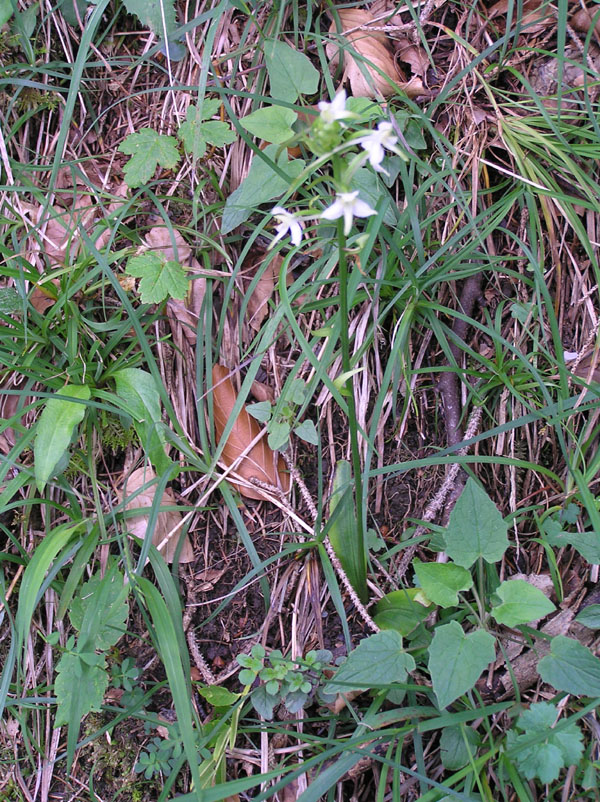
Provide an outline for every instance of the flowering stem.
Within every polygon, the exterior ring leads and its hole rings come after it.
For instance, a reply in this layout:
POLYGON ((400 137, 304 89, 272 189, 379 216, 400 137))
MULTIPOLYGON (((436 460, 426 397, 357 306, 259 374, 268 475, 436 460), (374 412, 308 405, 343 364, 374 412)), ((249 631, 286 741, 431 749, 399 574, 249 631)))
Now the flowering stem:
MULTIPOLYGON (((352 375, 345 380, 345 389, 347 393, 348 419, 350 433, 352 466, 355 483, 355 496, 358 540, 363 550, 365 542, 363 519, 362 473, 358 440, 358 428, 352 375)), ((337 219, 339 262, 340 324, 340 341, 342 356, 342 371, 347 374, 351 369, 349 332, 348 287, 348 274, 346 252, 346 237, 344 233, 344 219, 337 219)))

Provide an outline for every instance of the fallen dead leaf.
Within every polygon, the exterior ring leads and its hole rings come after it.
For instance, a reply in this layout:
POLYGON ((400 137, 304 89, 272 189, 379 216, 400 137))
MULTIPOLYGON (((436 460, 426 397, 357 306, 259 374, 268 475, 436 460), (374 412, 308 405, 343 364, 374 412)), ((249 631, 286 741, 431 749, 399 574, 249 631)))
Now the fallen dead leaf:
POLYGON ((225 573, 227 569, 226 568, 220 569, 209 568, 196 574, 195 579, 200 583, 196 587, 197 592, 206 592, 212 590, 214 586, 221 578, 225 573))
MULTIPOLYGON (((157 477, 151 468, 144 467, 135 471, 128 476, 123 486, 118 492, 119 501, 123 502, 125 492, 128 497, 125 506, 125 510, 144 509, 139 515, 125 518, 125 527, 130 534, 144 540, 146 536, 150 513, 155 497, 155 489, 154 481, 157 477), (136 493, 135 498, 130 497, 136 493)), ((158 512, 157 519, 152 538, 153 545, 158 548, 167 563, 172 563, 181 535, 182 514, 176 510, 158 512)), ((179 563, 188 563, 194 561, 194 555, 191 543, 186 534, 179 558, 179 563)), ((166 488, 163 494, 160 507, 175 506, 177 502, 170 488, 166 488)))
MULTIPOLYGON (((260 500, 268 499, 268 495, 257 486, 250 484, 250 480, 254 479, 275 487, 281 487, 286 493, 289 488, 289 476, 285 471, 285 464, 281 456, 277 457, 267 444, 265 436, 260 440, 244 455, 250 445, 260 434, 261 430, 257 421, 243 407, 235 422, 223 449, 221 459, 228 468, 235 465, 234 473, 245 482, 239 482, 229 479, 232 485, 245 497, 260 500)), ((214 365, 213 370, 213 405, 215 432, 216 437, 219 442, 229 420, 237 399, 237 394, 229 375, 229 370, 221 365, 214 365)))
POLYGON ((244 265, 242 277, 244 285, 248 286, 258 271, 262 269, 260 277, 249 298, 247 306, 247 315, 248 323, 254 331, 259 331, 268 311, 268 304, 273 295, 283 259, 282 255, 274 254, 263 270, 263 263, 267 257, 263 252, 258 260, 256 258, 249 260, 249 264, 244 265))
MULTIPOLYGON (((522 16, 520 20, 520 24, 525 34, 529 35, 545 31, 549 26, 556 24, 556 19, 549 10, 548 5, 542 0, 525 0, 523 7, 522 16)), ((498 26, 501 30, 505 30, 505 22, 502 18, 506 16, 509 4, 509 0, 498 0, 489 10, 489 20, 495 19, 498 26)))
POLYGON ((398 44, 398 56, 400 60, 410 66, 413 76, 417 76, 421 77, 425 76, 430 65, 429 59, 424 49, 414 44, 407 38, 402 38, 398 44))
POLYGON ((272 387, 262 382, 255 380, 252 385, 251 389, 251 393, 257 402, 268 401, 272 403, 274 400, 274 391, 272 387))
MULTIPOLYGON (((357 54, 357 58, 347 49, 343 48, 344 73, 342 83, 347 79, 350 83, 353 96, 376 97, 379 93, 385 97, 395 94, 397 85, 403 87, 405 79, 398 69, 389 48, 389 39, 384 33, 368 28, 375 20, 369 11, 356 8, 338 10, 339 22, 342 28, 341 36, 357 54)), ((341 48, 336 44, 328 44, 325 50, 334 64, 338 61, 341 48)), ((335 20, 329 29, 330 34, 340 36, 335 20)))

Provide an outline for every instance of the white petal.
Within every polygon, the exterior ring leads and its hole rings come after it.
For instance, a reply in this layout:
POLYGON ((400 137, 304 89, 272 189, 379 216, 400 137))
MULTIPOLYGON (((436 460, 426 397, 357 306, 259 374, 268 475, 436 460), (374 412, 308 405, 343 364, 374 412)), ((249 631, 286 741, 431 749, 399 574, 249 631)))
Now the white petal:
POLYGON ((354 202, 352 209, 352 213, 356 216, 362 218, 370 216, 376 214, 376 211, 370 207, 367 203, 357 198, 354 202))
POLYGON ((334 201, 335 202, 321 213, 321 218, 329 220, 334 220, 340 218, 344 213, 344 206, 340 198, 339 198, 334 201))
POLYGON ((353 208, 349 205, 344 206, 344 235, 347 236, 349 235, 352 226, 353 218, 353 208))
POLYGON ((302 240, 303 230, 302 226, 298 220, 293 220, 290 224, 289 228, 291 241, 294 246, 298 246, 302 240))

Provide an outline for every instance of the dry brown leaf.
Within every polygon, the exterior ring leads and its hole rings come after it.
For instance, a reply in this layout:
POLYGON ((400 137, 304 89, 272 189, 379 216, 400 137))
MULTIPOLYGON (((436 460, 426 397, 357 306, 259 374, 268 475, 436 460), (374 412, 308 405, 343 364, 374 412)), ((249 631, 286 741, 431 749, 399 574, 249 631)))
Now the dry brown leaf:
MULTIPOLYGON (((523 15, 520 23, 524 34, 528 35, 543 32, 551 25, 556 25, 556 19, 551 13, 543 0, 526 0, 523 4, 523 15)), ((489 20, 497 18, 498 27, 503 28, 502 19, 507 13, 509 4, 509 0, 498 0, 489 10, 489 20)))
MULTIPOLYGON (((130 474, 123 486, 118 492, 119 501, 122 503, 125 491, 128 499, 125 505, 126 510, 145 508, 139 515, 126 518, 125 525, 128 532, 143 540, 146 536, 150 510, 154 501, 156 488, 154 482, 156 475, 151 468, 143 467, 130 474), (133 499, 129 497, 139 491, 133 499)), ((159 512, 153 534, 152 541, 153 545, 158 548, 168 564, 173 561, 181 534, 181 527, 182 517, 180 512, 176 510, 159 512)), ((179 558, 179 563, 188 563, 194 560, 193 548, 186 534, 179 558)), ((161 507, 176 505, 176 500, 170 488, 166 488, 161 499, 161 507)))
POLYGON ((199 584, 194 587, 197 592, 206 592, 212 590, 217 582, 218 582, 228 569, 224 568, 220 569, 208 568, 196 574, 195 579, 199 584))
POLYGON ((274 391, 272 387, 262 382, 255 380, 251 387, 251 394, 257 402, 261 402, 268 401, 272 403, 274 400, 274 391))
MULTIPOLYGON (((248 323, 254 331, 259 331, 263 321, 268 312, 268 303, 273 295, 283 259, 279 254, 274 254, 263 271, 248 301, 247 308, 247 315, 248 323)), ((251 259, 249 265, 245 266, 243 278, 244 284, 249 286, 256 273, 261 269, 266 256, 262 252, 259 259, 251 259)))
MULTIPOLYGON (((245 480, 245 484, 229 479, 232 485, 244 496, 258 500, 268 499, 268 495, 255 485, 250 485, 250 480, 254 479, 272 486, 281 487, 286 493, 289 488, 289 476, 285 470, 285 464, 281 456, 277 457, 268 445, 265 436, 255 444, 245 456, 241 456, 260 433, 261 429, 257 421, 243 407, 235 422, 223 449, 221 459, 227 467, 237 464, 234 470, 235 474, 245 480)), ((216 365, 212 368, 214 421, 216 438, 220 440, 230 418, 237 399, 237 394, 229 375, 229 370, 221 365, 216 365)))
MULTIPOLYGON (((389 39, 383 32, 368 29, 369 24, 373 23, 374 19, 370 12, 356 8, 339 10, 338 15, 342 30, 341 35, 361 58, 355 58, 347 49, 343 49, 344 69, 343 83, 348 78, 353 96, 375 97, 380 94, 386 97, 396 93, 396 85, 402 85, 404 80, 395 63, 389 48, 389 39)), ((327 53, 331 59, 339 59, 339 48, 335 45, 327 45, 327 53)), ((338 32, 335 20, 328 31, 334 35, 338 32)))
MULTIPOLYGON (((39 314, 43 314, 45 311, 56 303, 56 299, 45 287, 45 285, 36 284, 29 298, 30 303, 39 314)), ((56 279, 52 279, 51 282, 55 287, 60 288, 60 282, 56 279)))
POLYGON ((398 57, 402 62, 410 65, 413 76, 425 76, 430 65, 430 61, 424 48, 414 45, 409 39, 403 38, 398 42, 398 57))

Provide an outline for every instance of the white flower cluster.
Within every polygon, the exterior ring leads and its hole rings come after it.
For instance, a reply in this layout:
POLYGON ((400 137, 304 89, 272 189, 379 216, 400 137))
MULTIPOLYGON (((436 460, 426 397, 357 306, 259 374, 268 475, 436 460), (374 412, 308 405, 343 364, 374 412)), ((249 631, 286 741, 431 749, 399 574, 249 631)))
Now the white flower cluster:
MULTIPOLYGON (((352 144, 359 144, 368 155, 368 160, 375 171, 387 174, 382 165, 386 150, 398 153, 396 146, 397 138, 393 132, 393 124, 387 121, 383 121, 378 124, 376 129, 351 141, 352 144)), ((367 203, 358 197, 359 191, 337 193, 335 201, 317 217, 328 221, 344 218, 344 235, 349 236, 354 218, 365 218, 377 213, 367 203)), ((291 242, 295 247, 300 244, 304 230, 304 223, 300 216, 277 205, 272 211, 277 223, 275 230, 276 234, 269 247, 271 248, 289 232, 291 242)), ((346 93, 341 89, 331 102, 319 102, 318 107, 322 121, 330 126, 337 121, 356 116, 351 112, 346 110, 346 93)))

